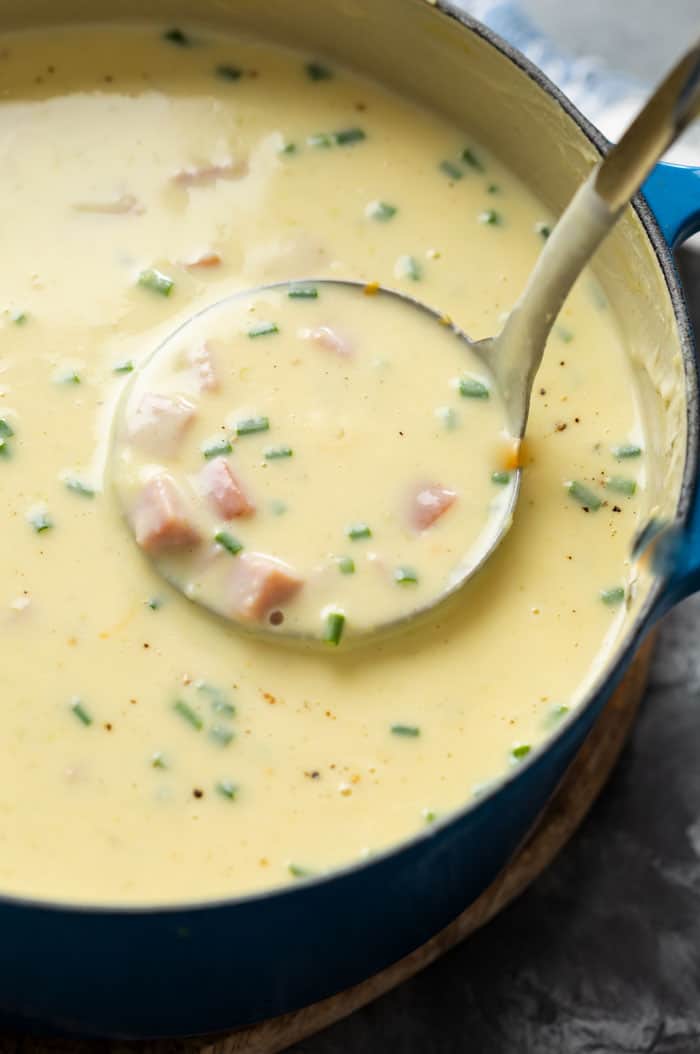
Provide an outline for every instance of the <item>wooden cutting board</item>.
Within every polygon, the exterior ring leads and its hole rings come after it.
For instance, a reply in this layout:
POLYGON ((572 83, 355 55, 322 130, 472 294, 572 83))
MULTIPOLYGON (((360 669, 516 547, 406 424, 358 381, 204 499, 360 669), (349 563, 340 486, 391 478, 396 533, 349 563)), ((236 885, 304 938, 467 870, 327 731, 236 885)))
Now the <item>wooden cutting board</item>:
POLYGON ((628 736, 645 689, 654 640, 646 640, 553 797, 519 851, 480 898, 447 927, 413 953, 363 983, 309 1007, 227 1035, 183 1040, 168 1040, 140 1043, 0 1037, 0 1054, 275 1054, 340 1020, 419 972, 502 910, 546 868, 581 823, 611 773, 628 736))

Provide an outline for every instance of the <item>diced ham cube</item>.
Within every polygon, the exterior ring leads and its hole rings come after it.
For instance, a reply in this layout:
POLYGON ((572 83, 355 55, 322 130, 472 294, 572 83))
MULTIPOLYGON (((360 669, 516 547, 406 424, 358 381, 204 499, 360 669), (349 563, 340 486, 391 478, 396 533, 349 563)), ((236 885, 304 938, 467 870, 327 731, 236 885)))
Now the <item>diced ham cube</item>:
POLYGON ((165 456, 175 455, 178 446, 195 414, 195 405, 181 396, 170 397, 155 393, 146 393, 128 423, 129 435, 133 442, 150 453, 165 456))
POLYGON ((412 526, 418 530, 423 530, 429 527, 451 507, 456 500, 457 495, 455 491, 438 484, 429 484, 416 489, 412 497, 409 509, 409 518, 412 526))
POLYGON ((212 346, 208 341, 190 350, 187 356, 188 362, 194 367, 198 378, 200 391, 216 391, 219 387, 219 381, 216 370, 212 346))
POLYGON ((325 350, 329 351, 342 356, 348 356, 352 354, 353 349, 349 340, 332 328, 326 325, 322 325, 311 329, 302 329, 299 335, 304 339, 309 340, 325 350))
POLYGON ((218 266, 223 262, 220 254, 212 250, 205 250, 184 261, 184 266, 188 269, 196 269, 203 268, 207 269, 218 266))
POLYGON ((214 185, 218 180, 237 180, 247 175, 249 168, 247 161, 237 161, 231 160, 223 163, 189 167, 179 170, 173 177, 173 182, 182 187, 214 185))
POLYGON ((202 492, 217 515, 226 520, 253 515, 255 507, 246 494, 243 487, 227 462, 221 457, 217 457, 208 463, 201 471, 199 475, 199 482, 202 492))
POLYGON ((156 554, 169 550, 195 546, 200 540, 200 534, 189 518, 186 503, 172 477, 166 474, 161 474, 149 480, 142 489, 134 505, 131 515, 131 523, 137 543, 145 552, 156 554))
POLYGON ((232 615, 248 620, 259 620, 273 609, 291 599, 302 587, 303 581, 290 566, 275 558, 263 554, 251 552, 245 553, 238 557, 229 577, 227 595, 229 609, 232 615))

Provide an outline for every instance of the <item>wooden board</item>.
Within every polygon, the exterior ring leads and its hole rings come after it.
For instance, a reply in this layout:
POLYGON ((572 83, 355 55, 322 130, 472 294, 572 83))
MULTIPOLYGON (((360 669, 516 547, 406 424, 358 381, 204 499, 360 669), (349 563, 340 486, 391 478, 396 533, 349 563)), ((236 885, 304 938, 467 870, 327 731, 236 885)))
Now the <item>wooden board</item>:
POLYGON ((515 898, 545 869, 581 823, 612 771, 630 731, 645 688, 653 644, 650 638, 640 650, 620 686, 610 700, 565 777, 530 834, 512 860, 492 884, 471 907, 421 948, 365 982, 314 1005, 225 1036, 183 1040, 168 1040, 135 1044, 120 1042, 14 1038, 0 1038, 0 1054, 275 1054, 340 1020, 416 974, 492 918, 515 898))

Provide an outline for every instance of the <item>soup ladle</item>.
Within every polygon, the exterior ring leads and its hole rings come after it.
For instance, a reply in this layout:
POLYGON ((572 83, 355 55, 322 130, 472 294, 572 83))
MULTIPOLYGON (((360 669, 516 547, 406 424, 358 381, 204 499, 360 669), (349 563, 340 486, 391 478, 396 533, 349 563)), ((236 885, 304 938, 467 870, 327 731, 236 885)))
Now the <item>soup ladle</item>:
MULTIPOLYGON (((199 312, 199 319, 239 298, 282 288, 328 287, 354 297, 390 298, 408 312, 418 312, 467 344, 471 355, 476 355, 504 403, 507 429, 517 451, 525 435, 533 385, 550 331, 573 284, 656 163, 700 111, 700 42, 686 53, 664 79, 622 137, 580 187, 548 237, 521 296, 508 315, 499 335, 474 341, 440 311, 398 291, 379 285, 319 278, 282 283, 234 295, 199 312)), ((505 496, 477 540, 452 573, 446 586, 423 602, 401 612, 359 624, 349 622, 344 640, 366 638, 413 623, 457 592, 484 565, 509 530, 515 514, 522 472, 521 461, 516 455, 505 496)), ((171 563, 155 560, 158 570, 192 600, 227 617, 242 629, 279 640, 339 642, 345 617, 342 607, 324 623, 336 628, 329 632, 294 624, 294 620, 240 617, 217 602, 206 589, 197 589, 180 574, 173 572, 171 563)), ((152 359, 167 355, 172 342, 192 320, 173 333, 153 354, 152 359)))

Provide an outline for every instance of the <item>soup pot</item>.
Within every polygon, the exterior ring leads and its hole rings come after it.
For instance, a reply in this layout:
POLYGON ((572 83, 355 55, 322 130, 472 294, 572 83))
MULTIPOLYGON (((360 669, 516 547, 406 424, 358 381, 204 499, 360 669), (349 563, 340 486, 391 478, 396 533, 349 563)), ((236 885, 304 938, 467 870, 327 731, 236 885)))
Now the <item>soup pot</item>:
MULTIPOLYGON (((700 171, 661 164, 598 255, 595 266, 639 375, 656 463, 651 485, 658 514, 675 524, 673 559, 646 590, 644 602, 609 658, 598 667, 585 698, 559 732, 486 795, 413 838, 366 861, 291 887, 227 900, 154 908, 93 907, 0 896, 0 1011, 11 1026, 34 1025, 88 1035, 134 1037, 192 1034, 239 1027, 312 1003, 363 980, 421 945, 474 901, 511 857, 559 782, 651 624, 673 602, 700 586, 700 495, 696 481, 698 458, 698 379, 692 336, 670 249, 700 227, 700 171)), ((449 117, 498 155, 554 212, 560 211, 608 143, 531 63, 482 26, 459 13, 445 0, 265 0, 150 0, 148 16, 169 24, 195 21, 251 32, 348 63, 449 117)), ((46 23, 140 18, 141 0, 88 4, 81 0, 4 0, 0 20, 3 29, 46 23)))

